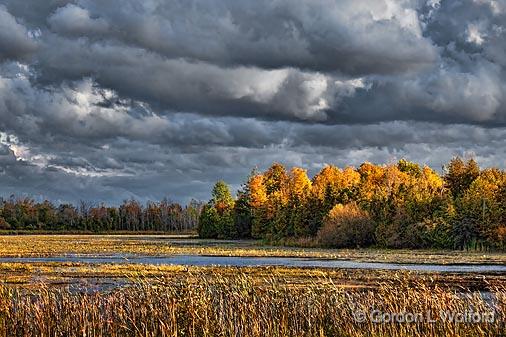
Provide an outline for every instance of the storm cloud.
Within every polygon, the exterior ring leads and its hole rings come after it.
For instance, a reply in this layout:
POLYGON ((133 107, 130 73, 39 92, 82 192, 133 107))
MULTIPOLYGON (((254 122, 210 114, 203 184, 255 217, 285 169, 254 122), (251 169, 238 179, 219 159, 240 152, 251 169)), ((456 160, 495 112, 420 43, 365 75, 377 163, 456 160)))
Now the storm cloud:
POLYGON ((134 0, 99 1, 95 0, 0 0, 0 195, 5 196, 14 193, 62 201, 92 200, 116 203, 130 196, 144 201, 169 197, 176 200, 207 199, 212 182, 225 178, 235 190, 253 167, 263 169, 274 161, 307 167, 312 175, 327 163, 356 166, 365 161, 388 163, 403 157, 439 168, 454 155, 475 156, 481 165, 506 167, 506 1, 473 0, 429 1, 359 0, 274 1, 134 0))

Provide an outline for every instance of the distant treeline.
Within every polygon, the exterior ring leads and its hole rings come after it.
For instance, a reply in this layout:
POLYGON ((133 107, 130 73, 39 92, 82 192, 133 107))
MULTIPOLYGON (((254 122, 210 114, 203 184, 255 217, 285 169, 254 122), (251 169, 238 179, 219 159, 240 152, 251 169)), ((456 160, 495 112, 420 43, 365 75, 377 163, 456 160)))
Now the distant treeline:
POLYGON ((428 167, 404 160, 392 165, 377 165, 364 163, 357 168, 350 167, 343 169, 328 165, 310 180, 305 170, 295 167, 288 172, 281 164, 276 163, 263 173, 253 172, 238 193, 237 198, 233 200, 227 185, 221 181, 214 186, 211 200, 205 205, 200 217, 199 234, 203 237, 226 238, 254 237, 272 242, 335 247, 359 247, 374 246, 404 248, 506 249, 506 172, 496 168, 481 169, 473 159, 454 158, 443 169, 443 176, 428 167))
POLYGON ((96 232, 119 231, 144 231, 185 232, 197 229, 198 220, 202 207, 201 203, 193 201, 186 206, 164 200, 160 202, 149 202, 145 205, 133 200, 124 201, 119 207, 110 207, 103 204, 96 205, 92 203, 81 201, 79 205, 65 204, 55 205, 49 201, 37 202, 29 198, 17 198, 13 196, 6 200, 0 199, 0 229, 4 230, 19 231, 35 230, 44 231, 89 231, 96 232))

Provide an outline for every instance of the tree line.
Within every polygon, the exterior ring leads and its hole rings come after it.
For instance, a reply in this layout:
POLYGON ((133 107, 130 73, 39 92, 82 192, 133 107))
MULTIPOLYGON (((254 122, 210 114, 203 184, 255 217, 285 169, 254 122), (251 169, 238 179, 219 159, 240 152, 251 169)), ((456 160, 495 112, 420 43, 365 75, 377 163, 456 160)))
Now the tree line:
POLYGON ((337 247, 361 247, 374 246, 398 248, 439 248, 484 250, 506 248, 506 172, 497 168, 480 169, 474 159, 465 160, 456 156, 444 167, 442 175, 430 168, 405 160, 389 165, 377 165, 366 162, 357 168, 349 167, 343 169, 333 166, 326 166, 310 180, 305 169, 294 167, 289 171, 277 162, 264 172, 253 171, 241 188, 234 200, 226 183, 218 181, 212 190, 212 199, 203 207, 198 226, 200 236, 211 238, 256 238, 272 242, 337 247))
POLYGON ((135 200, 127 200, 117 207, 107 206, 103 204, 94 204, 90 202, 81 201, 78 205, 66 204, 55 205, 49 201, 37 202, 30 198, 17 198, 13 196, 7 199, 0 199, 0 229, 6 230, 83 231, 101 232, 106 231, 148 231, 181 232, 196 231, 199 217, 203 204, 194 200, 184 207, 178 203, 171 202, 165 199, 160 202, 149 202, 144 205, 135 200))

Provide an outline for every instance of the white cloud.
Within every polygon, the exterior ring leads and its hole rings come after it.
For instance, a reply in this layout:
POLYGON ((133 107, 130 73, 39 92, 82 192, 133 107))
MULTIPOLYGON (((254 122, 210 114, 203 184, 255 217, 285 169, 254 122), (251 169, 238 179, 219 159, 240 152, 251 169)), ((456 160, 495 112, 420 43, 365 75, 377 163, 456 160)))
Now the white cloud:
POLYGON ((466 40, 469 42, 479 45, 483 44, 484 40, 486 36, 481 32, 480 24, 470 23, 467 28, 466 32, 467 36, 466 40))

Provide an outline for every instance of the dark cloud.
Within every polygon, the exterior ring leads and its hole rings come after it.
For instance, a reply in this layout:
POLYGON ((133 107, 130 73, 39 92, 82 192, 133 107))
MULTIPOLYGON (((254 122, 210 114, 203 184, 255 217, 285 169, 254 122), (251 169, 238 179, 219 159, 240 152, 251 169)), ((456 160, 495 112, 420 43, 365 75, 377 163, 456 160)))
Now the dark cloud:
POLYGON ((67 4, 66 6, 60 7, 47 19, 51 30, 63 35, 76 36, 83 36, 99 34, 106 34, 110 28, 108 23, 103 18, 91 18, 89 11, 73 4, 67 4))
POLYGON ((21 193, 61 200, 95 199, 114 203, 133 196, 142 200, 170 197, 180 200, 207 198, 210 185, 217 179, 227 179, 235 189, 254 166, 263 169, 274 161, 308 167, 312 175, 326 163, 359 165, 362 161, 390 162, 405 157, 439 168, 455 154, 474 154, 481 164, 504 166, 506 130, 506 1, 464 0, 294 1, 173 1, 0 0, 0 194, 21 193))
POLYGON ((0 4, 0 62, 10 59, 22 59, 28 56, 35 51, 37 46, 35 41, 30 37, 28 30, 11 15, 4 6, 0 4))
POLYGON ((70 4, 57 10, 48 20, 52 30, 76 36, 87 36, 96 37, 99 32, 102 38, 119 40, 123 43, 154 51, 169 58, 189 58, 225 66, 234 65, 267 68, 298 67, 319 71, 326 70, 357 74, 367 74, 371 72, 388 73, 406 71, 432 63, 438 57, 429 40, 423 37, 418 24, 415 9, 408 3, 394 3, 359 1, 342 1, 338 2, 323 0, 294 3, 288 0, 278 1, 256 1, 252 3, 229 0, 216 2, 202 1, 145 1, 141 4, 136 1, 125 0, 117 2, 93 1, 79 1, 77 5, 70 4), (396 44, 403 45, 403 50, 393 50, 387 46, 396 44))

